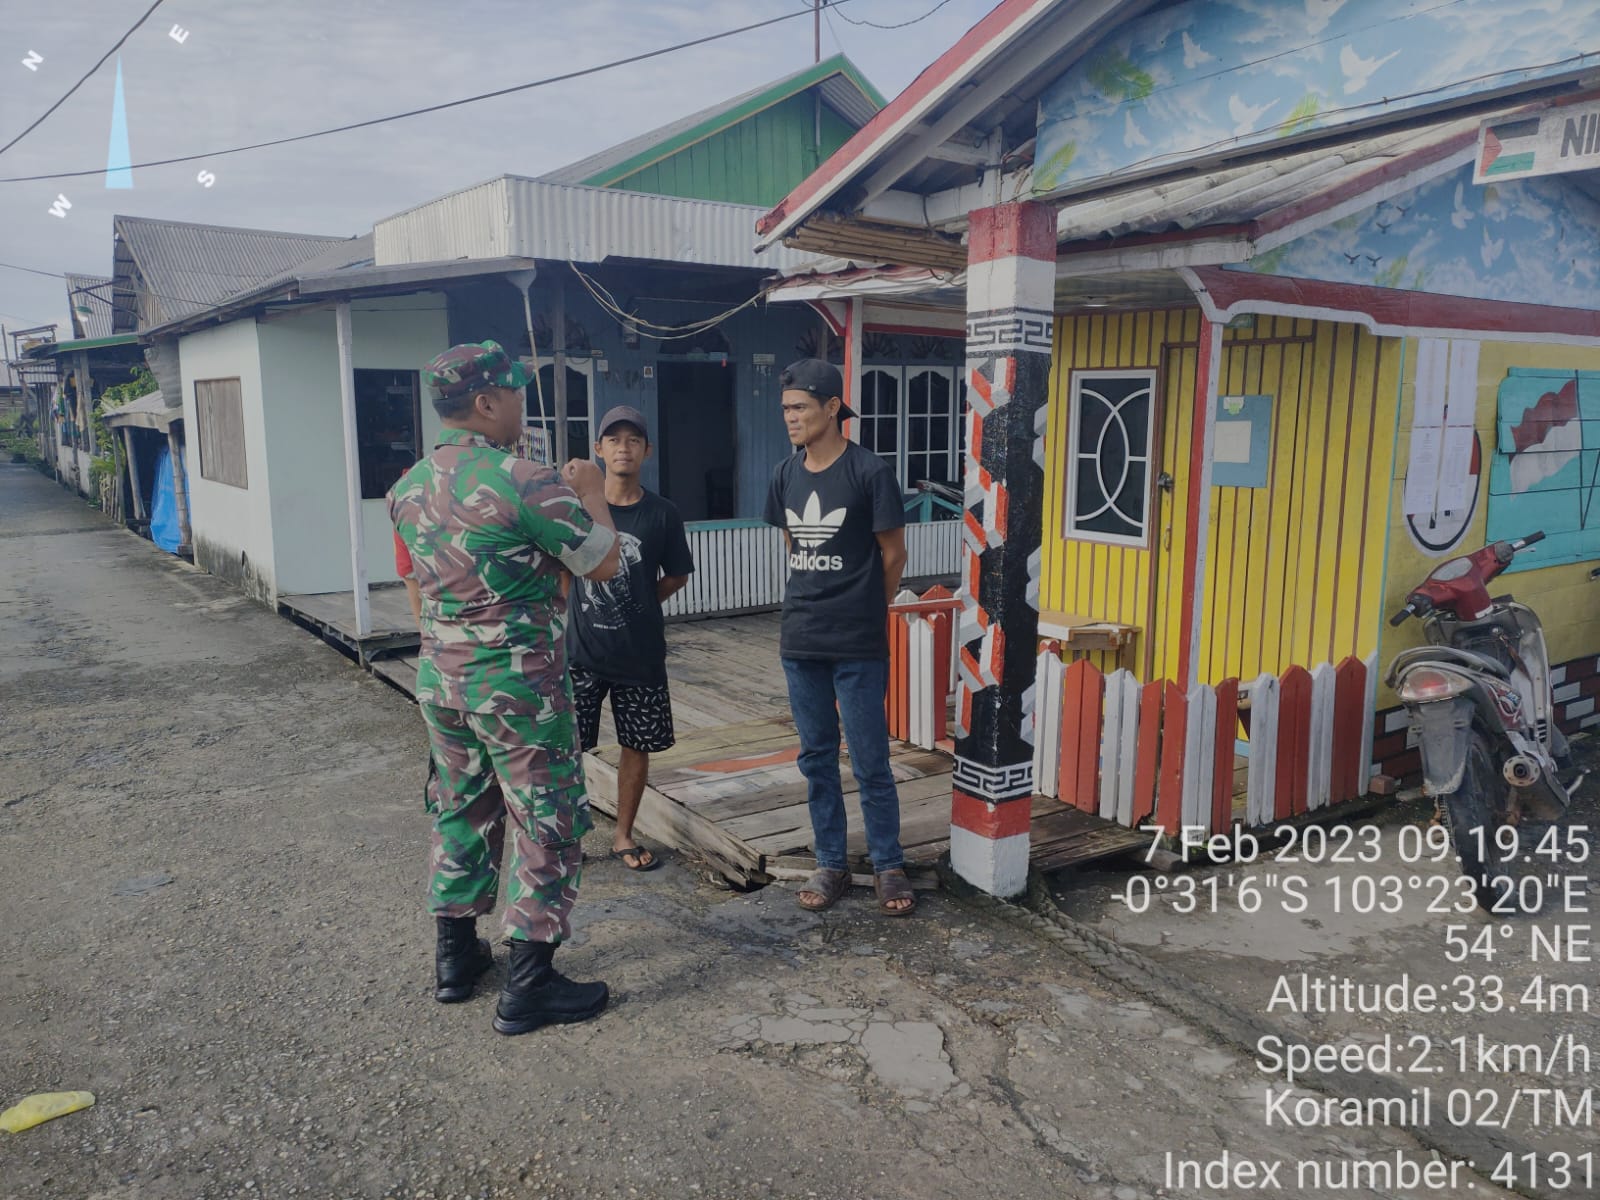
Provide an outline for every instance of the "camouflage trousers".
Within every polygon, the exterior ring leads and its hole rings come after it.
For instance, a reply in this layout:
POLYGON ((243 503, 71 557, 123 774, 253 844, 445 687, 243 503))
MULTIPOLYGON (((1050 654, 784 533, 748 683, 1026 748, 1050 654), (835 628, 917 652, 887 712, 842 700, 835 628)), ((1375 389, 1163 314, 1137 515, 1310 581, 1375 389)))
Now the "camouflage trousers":
POLYGON ((593 828, 571 701, 538 714, 479 714, 420 704, 430 737, 433 766, 427 789, 427 806, 432 822, 429 910, 438 917, 484 916, 494 910, 507 822, 512 826, 505 928, 512 939, 559 943, 570 935, 569 915, 580 883, 582 856, 581 838, 593 828))

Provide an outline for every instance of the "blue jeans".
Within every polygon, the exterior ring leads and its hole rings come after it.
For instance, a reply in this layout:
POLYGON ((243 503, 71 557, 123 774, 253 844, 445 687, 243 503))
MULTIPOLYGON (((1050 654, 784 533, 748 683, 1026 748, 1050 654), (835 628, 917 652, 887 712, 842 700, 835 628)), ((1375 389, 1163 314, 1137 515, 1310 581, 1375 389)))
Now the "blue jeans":
POLYGON ((801 745, 798 766, 806 781, 816 860, 823 869, 847 868, 847 827, 839 764, 841 718, 859 794, 869 851, 876 873, 902 867, 899 800, 890 766, 885 702, 888 677, 888 660, 819 660, 782 658, 790 702, 801 745))

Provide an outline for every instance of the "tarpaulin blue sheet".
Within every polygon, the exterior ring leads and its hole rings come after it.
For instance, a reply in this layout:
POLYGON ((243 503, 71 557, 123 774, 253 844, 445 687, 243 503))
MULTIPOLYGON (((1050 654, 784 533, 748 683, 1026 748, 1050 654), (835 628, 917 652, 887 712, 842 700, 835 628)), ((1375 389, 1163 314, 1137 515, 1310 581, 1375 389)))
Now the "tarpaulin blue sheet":
MULTIPOLYGON (((176 502, 172 463, 168 447, 162 444, 158 449, 156 478, 152 507, 150 528, 152 540, 161 548, 170 553, 177 553, 182 540, 176 502)), ((189 490, 185 487, 186 499, 189 490)))

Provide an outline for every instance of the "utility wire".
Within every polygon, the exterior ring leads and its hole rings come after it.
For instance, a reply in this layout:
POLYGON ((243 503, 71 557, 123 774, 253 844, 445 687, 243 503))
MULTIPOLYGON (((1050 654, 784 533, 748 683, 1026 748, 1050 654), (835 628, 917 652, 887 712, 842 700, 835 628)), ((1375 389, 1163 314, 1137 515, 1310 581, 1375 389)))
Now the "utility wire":
POLYGON ((847 53, 844 47, 838 31, 832 19, 832 15, 827 6, 824 6, 822 10, 825 19, 831 36, 835 42, 837 48, 840 53, 847 53))
MULTIPOLYGON (((203 299, 187 296, 174 295, 143 289, 141 293, 155 299, 200 306, 204 310, 215 309, 241 295, 243 291, 228 294, 220 299, 203 299)), ((125 304, 118 303, 114 294, 110 296, 100 294, 100 289, 112 286, 112 283, 100 283, 77 289, 77 293, 87 293, 110 305, 115 313, 129 313, 137 310, 125 304)), ((0 261, 1 268, 57 279, 66 280, 66 274, 17 265, 0 261)), ((259 279, 260 277, 237 275, 241 278, 259 279)), ((238 273, 218 273, 234 275, 238 273)))
POLYGON ((672 341, 694 336, 714 328, 738 313, 759 303, 786 280, 780 280, 766 286, 744 302, 723 312, 701 320, 680 325, 669 325, 657 323, 627 312, 605 286, 585 273, 574 263, 569 260, 568 265, 596 302, 612 319, 625 327, 632 327, 640 336, 656 341, 672 341))
MULTIPOLYGON (((746 301, 717 315, 680 325, 660 324, 627 312, 609 289, 569 260, 568 266, 606 314, 621 325, 633 325, 642 337, 657 341, 672 341, 706 332, 740 312, 760 302, 787 280, 778 280, 764 287, 746 301)), ((156 299, 203 306, 207 310, 215 308, 232 298, 205 300, 192 297, 176 296, 146 290, 144 294, 156 299)), ((129 306, 117 303, 116 297, 99 294, 108 284, 94 284, 77 291, 93 295, 111 306, 114 313, 134 311, 129 306)), ((65 274, 0 261, 0 268, 65 280, 65 274)))
MULTIPOLYGON (((285 145, 425 115, 588 76, 765 28, 809 14, 811 9, 793 11, 765 20, 589 67, 447 102, 316 131, 203 153, 178 156, 128 165, 127 171, 217 158, 248 151, 285 145)), ((0 183, 17 183, 93 176, 103 174, 104 166, 89 170, 54 172, 29 176, 0 178, 0 183)), ((854 0, 835 0, 836 5, 854 0)))
POLYGON ((155 0, 145 12, 91 68, 64 94, 30 125, 10 141, 0 148, 0 154, 4 154, 40 125, 75 93, 144 23, 164 1, 155 0))
MULTIPOLYGON (((934 7, 920 16, 895 24, 883 24, 863 19, 856 19, 840 14, 841 19, 852 24, 882 30, 896 30, 906 28, 919 23, 931 17, 949 4, 953 0, 941 0, 934 7)), ((826 4, 822 10, 826 13, 834 4, 826 4)), ((841 0, 834 0, 835 4, 841 0)))

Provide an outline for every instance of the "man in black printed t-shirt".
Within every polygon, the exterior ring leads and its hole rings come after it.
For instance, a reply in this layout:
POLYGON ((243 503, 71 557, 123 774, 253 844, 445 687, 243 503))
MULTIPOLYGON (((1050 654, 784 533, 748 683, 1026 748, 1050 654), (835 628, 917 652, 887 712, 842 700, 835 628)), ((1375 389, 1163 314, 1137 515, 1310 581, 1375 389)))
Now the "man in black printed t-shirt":
POLYGON ((806 779, 818 869, 799 891, 799 904, 813 911, 831 907, 849 887, 845 812, 839 765, 841 720, 856 778, 880 907, 894 916, 909 914, 916 902, 904 869, 898 795, 890 767, 885 703, 888 678, 887 611, 906 561, 903 499, 893 472, 882 459, 843 436, 842 421, 855 415, 843 402, 841 371, 824 361, 809 358, 791 365, 780 376, 783 418, 792 444, 799 449, 775 469, 763 519, 785 531, 790 572, 781 622, 780 654, 801 749, 798 766, 806 779))
POLYGON ((657 855, 636 843, 632 831, 648 775, 649 754, 669 749, 675 741, 667 673, 663 602, 684 586, 694 567, 683 522, 673 503, 641 487, 640 474, 652 451, 644 416, 635 408, 620 405, 607 411, 597 428, 596 453, 605 466, 605 494, 617 535, 622 564, 616 576, 605 582, 576 579, 568 626, 568 657, 582 745, 587 752, 598 742, 602 703, 609 693, 621 753, 617 779, 617 816, 612 852, 631 870, 646 871, 660 865, 657 855))

